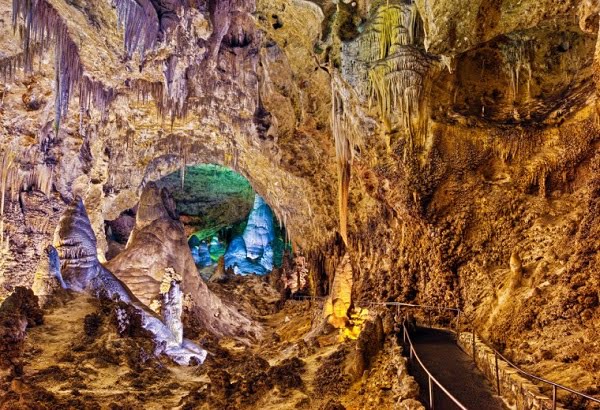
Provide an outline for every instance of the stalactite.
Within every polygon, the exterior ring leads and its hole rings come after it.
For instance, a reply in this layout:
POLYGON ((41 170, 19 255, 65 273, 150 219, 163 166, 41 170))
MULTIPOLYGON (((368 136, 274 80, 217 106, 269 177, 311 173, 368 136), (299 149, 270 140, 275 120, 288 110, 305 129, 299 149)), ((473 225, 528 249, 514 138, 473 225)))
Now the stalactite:
MULTIPOLYGON (((378 59, 383 59, 390 55, 394 54, 399 46, 414 44, 416 34, 418 18, 418 12, 415 4, 388 5, 390 4, 379 7, 376 12, 367 40, 372 43, 377 42, 379 53, 378 59)), ((376 44, 370 44, 372 47, 376 44)))
MULTIPOLYGON (((0 74, 4 82, 7 82, 13 79, 16 72, 19 67, 23 67, 25 63, 26 52, 24 51, 14 55, 6 57, 0 59, 0 74)), ((37 46, 34 50, 38 50, 37 46)))
POLYGON ((334 73, 332 77, 332 112, 331 116, 332 126, 332 132, 334 137, 338 169, 338 204, 340 224, 340 235, 347 244, 347 235, 348 195, 351 176, 351 168, 354 157, 354 153, 355 147, 361 145, 361 136, 355 123, 356 119, 352 113, 351 102, 351 91, 348 86, 344 84, 340 77, 334 73))
POLYGON ((150 0, 115 0, 119 24, 124 28, 124 45, 127 55, 131 56, 138 50, 143 60, 145 52, 152 49, 156 44, 159 28, 159 21, 157 13, 150 0))
POLYGON ((412 49, 407 49, 374 65, 369 71, 370 100, 377 102, 382 116, 390 121, 396 115, 401 127, 407 136, 410 150, 416 145, 422 146, 426 123, 426 114, 423 109, 424 105, 423 97, 426 89, 426 81, 429 76, 430 63, 419 51, 412 49))
POLYGON ((519 91, 521 80, 521 74, 524 70, 526 74, 526 90, 525 101, 529 101, 531 92, 532 68, 532 58, 534 45, 532 40, 522 40, 521 39, 502 45, 501 49, 504 55, 505 65, 510 78, 511 88, 511 93, 513 101, 517 100, 519 96, 519 91))
POLYGON ((443 66, 447 69, 450 74, 452 74, 454 70, 453 65, 453 56, 441 55, 440 56, 440 61, 443 66))
POLYGON ((34 180, 30 182, 30 185, 33 186, 47 197, 50 195, 52 189, 53 183, 53 168, 44 164, 40 164, 36 166, 35 170, 32 174, 34 180))
POLYGON ((167 110, 165 102, 166 99, 165 94, 165 88, 163 82, 152 82, 142 79, 135 79, 130 83, 130 87, 137 96, 138 102, 147 103, 149 98, 151 97, 155 104, 159 116, 163 117, 167 110))
POLYGON ((189 147, 185 142, 183 139, 180 142, 181 146, 180 147, 180 160, 181 162, 180 167, 181 189, 184 189, 186 170, 187 161, 189 152, 189 147))
POLYGON ((165 80, 166 88, 165 93, 163 93, 163 105, 168 110, 172 124, 176 118, 184 118, 188 110, 187 101, 188 93, 187 84, 185 76, 185 71, 177 71, 182 68, 178 66, 178 57, 174 55, 168 58, 165 63, 165 67, 163 72, 165 80))
POLYGON ((388 133, 398 127, 406 139, 405 155, 416 147, 424 146, 427 123, 427 116, 425 99, 428 94, 433 59, 422 52, 419 46, 421 40, 418 35, 421 22, 416 5, 411 2, 399 4, 383 4, 374 11, 370 23, 356 40, 343 45, 343 55, 342 68, 345 78, 357 88, 357 93, 362 99, 379 108, 380 115, 386 126, 388 133))
POLYGON ((6 194, 10 186, 10 177, 12 173, 12 169, 14 162, 14 153, 10 151, 4 153, 1 158, 0 165, 1 166, 0 171, 0 250, 8 249, 8 238, 5 239, 4 232, 4 215, 6 198, 6 194))
POLYGON ((13 0, 13 12, 12 17, 13 27, 17 26, 19 17, 23 18, 25 26, 24 41, 24 55, 22 59, 22 64, 27 71, 31 71, 33 56, 38 50, 33 44, 40 44, 39 50, 41 53, 51 40, 55 40, 55 126, 58 128, 62 119, 66 117, 73 92, 78 88, 80 93, 80 111, 87 111, 90 107, 90 102, 105 115, 108 106, 116 96, 114 90, 105 88, 102 83, 85 76, 83 65, 80 58, 78 47, 72 39, 67 26, 55 8, 46 0, 13 0))

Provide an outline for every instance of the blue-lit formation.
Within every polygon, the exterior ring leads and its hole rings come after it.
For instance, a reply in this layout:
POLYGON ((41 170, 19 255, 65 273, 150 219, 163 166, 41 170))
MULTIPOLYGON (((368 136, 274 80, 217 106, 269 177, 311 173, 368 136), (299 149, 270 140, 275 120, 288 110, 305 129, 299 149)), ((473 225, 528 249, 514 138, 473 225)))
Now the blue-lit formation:
POLYGON ((219 257, 224 254, 225 268, 232 268, 235 273, 241 275, 254 274, 263 275, 273 271, 275 248, 284 242, 278 237, 274 222, 274 216, 272 210, 260 196, 256 195, 253 207, 248 217, 247 223, 243 233, 234 236, 227 246, 217 235, 201 241, 195 236, 191 237, 189 243, 192 255, 197 266, 201 269, 215 264, 219 257))
POLYGON ((274 254, 273 245, 276 237, 273 221, 273 214, 270 208, 260 196, 256 195, 253 208, 248 218, 247 225, 242 235, 234 238, 229 245, 225 257, 225 268, 231 267, 236 274, 244 275, 249 274, 265 274, 271 272, 273 268, 273 258, 274 254))

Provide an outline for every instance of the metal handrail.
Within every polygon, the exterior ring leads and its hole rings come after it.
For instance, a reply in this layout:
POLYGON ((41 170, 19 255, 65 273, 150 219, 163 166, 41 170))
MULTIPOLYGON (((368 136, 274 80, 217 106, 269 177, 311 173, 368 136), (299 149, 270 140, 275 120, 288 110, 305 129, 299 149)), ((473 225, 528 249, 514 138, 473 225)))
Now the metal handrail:
MULTIPOLYGON (((552 386, 552 409, 556 409, 557 399, 557 389, 561 389, 596 403, 600 403, 600 399, 591 396, 568 387, 534 375, 523 370, 509 360, 499 352, 495 348, 488 346, 495 354, 496 370, 496 378, 498 393, 500 392, 498 369, 498 357, 505 361, 508 365, 516 370, 523 375, 530 378, 552 386)), ((476 360, 475 353, 475 329, 472 321, 468 319, 468 315, 458 308, 452 308, 444 307, 413 304, 398 302, 375 302, 369 301, 365 304, 376 305, 380 305, 402 307, 407 307, 423 309, 431 309, 457 312, 457 336, 460 331, 460 315, 464 316, 472 327, 473 341, 473 360, 476 360)))
MULTIPOLYGON (((508 359, 493 347, 485 345, 495 354, 496 374, 496 381, 498 393, 500 394, 500 387, 498 369, 498 358, 500 358, 507 364, 521 374, 529 378, 552 386, 552 409, 555 410, 557 403, 557 390, 561 389, 596 403, 600 403, 600 399, 594 397, 560 384, 532 374, 522 369, 508 359)), ((458 335, 460 331, 460 319, 461 315, 467 319, 467 323, 471 325, 472 330, 473 358, 476 361, 475 353, 476 347, 475 335, 476 336, 474 324, 467 314, 460 309, 440 306, 424 305, 399 302, 386 302, 360 301, 359 304, 364 305, 378 305, 414 308, 438 310, 455 312, 457 315, 457 329, 455 333, 458 335)), ((305 299, 320 300, 324 297, 307 296, 299 297, 305 299)), ((422 367, 429 373, 419 360, 422 367)), ((440 385, 441 388, 448 394, 444 388, 440 385)), ((430 325, 431 327, 431 317, 429 317, 430 325)))
POLYGON ((432 410, 434 407, 434 399, 432 381, 462 410, 467 410, 467 408, 457 399, 431 374, 427 368, 423 363, 416 352, 409 334, 405 320, 402 324, 403 330, 403 336, 404 342, 408 341, 409 349, 409 357, 414 357, 428 376, 429 398, 429 405, 432 410))

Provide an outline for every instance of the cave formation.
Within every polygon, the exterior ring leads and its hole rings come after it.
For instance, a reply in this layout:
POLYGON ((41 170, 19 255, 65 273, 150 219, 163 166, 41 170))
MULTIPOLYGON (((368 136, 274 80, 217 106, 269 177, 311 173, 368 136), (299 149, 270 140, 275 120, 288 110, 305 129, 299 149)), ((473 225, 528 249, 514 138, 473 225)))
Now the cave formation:
MULTIPOLYGON (((474 375, 461 375, 448 356, 443 359, 454 380, 479 380, 495 405, 473 404, 468 408, 548 409, 556 395, 557 408, 600 409, 600 6, 596 0, 391 0, 387 1, 337 0, 0 0, 0 179, 0 409, 293 409, 418 409, 432 407, 426 378, 418 369, 403 332, 414 335, 415 344, 446 328, 463 348, 459 354, 475 356, 474 375), (528 378, 495 363, 493 349, 525 372, 570 388, 587 397, 528 378)), ((441 348, 421 351, 424 358, 445 355, 441 348)), ((436 386, 435 400, 448 400, 436 386)), ((476 390, 468 399, 485 400, 476 390)))

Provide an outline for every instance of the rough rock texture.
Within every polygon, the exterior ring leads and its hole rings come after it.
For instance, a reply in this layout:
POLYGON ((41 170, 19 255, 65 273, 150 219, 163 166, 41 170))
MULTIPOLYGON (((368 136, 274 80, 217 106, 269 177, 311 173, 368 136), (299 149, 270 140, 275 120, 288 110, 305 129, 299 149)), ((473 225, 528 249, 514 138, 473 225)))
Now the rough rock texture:
POLYGON ((140 302, 122 282, 99 262, 96 253, 96 239, 84 206, 82 200, 75 200, 67 209, 61 218, 55 237, 54 242, 60 261, 60 273, 67 288, 76 292, 85 292, 99 298, 104 298, 124 303, 117 313, 120 332, 125 331, 133 320, 139 321, 142 328, 152 334, 157 345, 156 354, 164 353, 170 357, 179 364, 186 365, 193 361, 202 363, 206 356, 207 352, 188 340, 182 340, 181 335, 173 333, 171 329, 156 316, 147 306, 140 302))
POLYGON ((125 250, 107 264, 106 268, 122 281, 141 302, 148 306, 152 306, 154 301, 162 300, 161 284, 167 270, 171 270, 182 277, 181 289, 189 300, 186 304, 186 308, 205 329, 217 336, 234 335, 252 338, 260 336, 260 329, 258 325, 230 306, 224 303, 208 289, 198 272, 188 246, 183 226, 177 219, 172 202, 165 190, 159 189, 154 183, 148 183, 140 199, 135 227, 125 250))
MULTIPOLYGON (((2 160, 3 225, 0 270, 5 287, 29 284, 66 201, 79 194, 84 198, 99 245, 85 256, 103 258, 107 248, 103 221, 115 219, 139 199, 143 186, 190 164, 207 163, 225 164, 245 176, 286 227, 295 249, 306 256, 311 290, 324 296, 331 290, 337 266, 347 254, 353 273, 352 300, 379 299, 462 306, 484 336, 528 368, 574 387, 598 391, 599 262, 597 257, 598 231, 600 45, 597 1, 507 0, 503 1, 433 0, 337 3, 283 0, 191 2, 143 1, 128 9, 124 0, 114 9, 106 2, 52 0, 14 1, 16 32, 8 22, 0 25, 1 68, 8 76, 1 88, 0 153, 2 160), (25 222, 25 195, 33 195, 29 215, 36 209, 47 212, 48 229, 32 232, 25 222), (511 270, 511 255, 518 255, 522 269, 511 270), (143 30, 132 21, 144 21, 143 30)), ((10 15, 12 4, 0 0, 0 13, 10 15)))
POLYGON ((17 287, 13 293, 0 305, 0 368, 11 368, 13 376, 20 376, 23 372, 21 357, 23 351, 27 327, 28 328, 37 326, 43 324, 43 313, 39 308, 37 298, 30 289, 22 287, 17 287))

